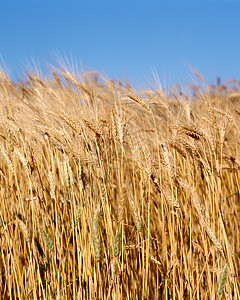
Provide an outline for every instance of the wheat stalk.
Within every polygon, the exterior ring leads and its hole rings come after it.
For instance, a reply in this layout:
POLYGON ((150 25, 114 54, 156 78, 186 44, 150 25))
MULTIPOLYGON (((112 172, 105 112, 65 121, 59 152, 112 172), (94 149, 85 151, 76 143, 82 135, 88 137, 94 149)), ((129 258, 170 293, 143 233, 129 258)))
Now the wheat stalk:
POLYGON ((98 208, 97 210, 94 214, 92 220, 92 237, 95 253, 95 255, 97 262, 100 262, 101 258, 101 243, 100 239, 99 222, 99 216, 100 212, 98 208))

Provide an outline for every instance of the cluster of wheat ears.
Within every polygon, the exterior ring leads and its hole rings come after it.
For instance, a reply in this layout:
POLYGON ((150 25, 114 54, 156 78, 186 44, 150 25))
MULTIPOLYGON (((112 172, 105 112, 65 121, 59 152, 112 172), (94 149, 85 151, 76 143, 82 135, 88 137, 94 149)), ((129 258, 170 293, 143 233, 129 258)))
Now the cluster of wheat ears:
POLYGON ((0 74, 0 279, 0 299, 221 299, 240 299, 240 155, 239 151, 240 131, 240 85, 235 79, 225 86, 211 86, 204 88, 204 81, 197 73, 196 84, 189 86, 186 94, 177 86, 168 92, 152 86, 147 90, 134 90, 127 82, 111 81, 105 79, 95 72, 76 75, 64 68, 53 72, 45 79, 30 72, 17 83, 12 83, 4 73, 0 74))

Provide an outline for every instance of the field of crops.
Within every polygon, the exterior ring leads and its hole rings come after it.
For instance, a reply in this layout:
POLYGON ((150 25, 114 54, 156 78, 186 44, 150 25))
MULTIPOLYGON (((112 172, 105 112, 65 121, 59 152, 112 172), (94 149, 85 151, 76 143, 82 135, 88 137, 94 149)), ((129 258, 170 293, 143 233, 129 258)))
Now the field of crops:
POLYGON ((234 79, 223 86, 206 86, 200 75, 195 74, 195 83, 182 90, 178 85, 167 92, 153 85, 146 90, 134 89, 128 83, 105 79, 96 72, 77 75, 63 68, 50 73, 47 78, 31 73, 24 75, 21 81, 13 83, 1 72, 0 77, 0 281, 1 299, 218 299, 240 299, 240 104, 240 83, 234 79))

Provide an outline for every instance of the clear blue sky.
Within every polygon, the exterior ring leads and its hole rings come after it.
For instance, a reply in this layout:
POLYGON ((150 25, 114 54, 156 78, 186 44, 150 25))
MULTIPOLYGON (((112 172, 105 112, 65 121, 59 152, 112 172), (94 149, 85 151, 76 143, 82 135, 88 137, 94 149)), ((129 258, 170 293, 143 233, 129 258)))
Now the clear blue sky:
POLYGON ((215 83, 217 75, 224 80, 235 78, 240 80, 240 1, 228 0, 189 1, 173 0, 164 1, 138 0, 87 1, 35 0, 28 1, 20 0, 0 0, 0 53, 13 79, 19 74, 26 63, 33 60, 38 64, 53 63, 53 57, 57 50, 62 55, 68 57, 72 56, 85 70, 97 70, 112 78, 127 76, 131 81, 142 82, 147 78, 153 79, 153 69, 157 72, 160 79, 168 84, 180 83, 185 84, 190 81, 189 68, 193 68, 201 73, 208 83, 215 83))

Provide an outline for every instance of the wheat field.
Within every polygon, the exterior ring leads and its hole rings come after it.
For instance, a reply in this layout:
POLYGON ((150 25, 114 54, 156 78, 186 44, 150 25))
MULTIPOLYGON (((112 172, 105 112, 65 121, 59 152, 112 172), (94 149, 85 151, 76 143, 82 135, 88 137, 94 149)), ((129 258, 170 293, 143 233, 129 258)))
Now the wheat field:
POLYGON ((196 81, 183 90, 177 85, 168 92, 153 86, 146 90, 132 88, 129 83, 106 79, 96 72, 76 74, 65 68, 58 68, 45 78, 32 72, 25 73, 18 82, 12 82, 2 71, 0 78, 0 247, 0 281, 1 299, 240 299, 240 146, 240 83, 233 79, 224 86, 206 86, 200 75, 196 73, 196 81))

